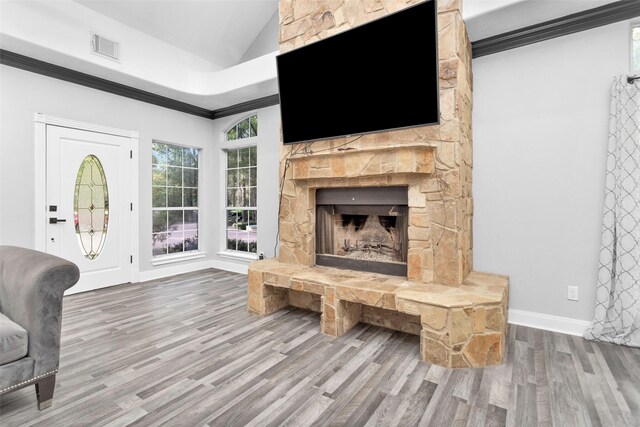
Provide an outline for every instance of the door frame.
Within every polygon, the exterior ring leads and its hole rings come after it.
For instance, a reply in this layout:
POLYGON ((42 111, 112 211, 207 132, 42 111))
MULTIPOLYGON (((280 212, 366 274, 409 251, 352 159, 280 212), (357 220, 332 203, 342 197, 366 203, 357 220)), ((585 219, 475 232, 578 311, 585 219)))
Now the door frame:
POLYGON ((131 270, 130 279, 131 283, 139 283, 139 267, 139 199, 138 152, 139 132, 114 128, 52 116, 41 113, 35 113, 34 117, 35 137, 35 187, 34 191, 35 199, 35 242, 34 249, 41 251, 46 251, 46 227, 47 215, 46 192, 47 184, 46 179, 47 173, 46 168, 47 150, 47 126, 49 125, 105 134, 128 138, 131 143, 131 155, 130 170, 131 174, 130 187, 130 199, 134 205, 130 213, 131 229, 130 250, 135 262, 131 263, 131 270))

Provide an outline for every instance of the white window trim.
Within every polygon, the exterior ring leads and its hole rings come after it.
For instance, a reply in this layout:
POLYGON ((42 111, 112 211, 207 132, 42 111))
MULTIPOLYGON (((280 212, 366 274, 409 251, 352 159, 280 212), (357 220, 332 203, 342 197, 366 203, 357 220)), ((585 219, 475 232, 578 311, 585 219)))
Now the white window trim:
MULTIPOLYGON (((221 257, 235 260, 246 261, 254 261, 260 257, 256 254, 248 252, 228 250, 224 250, 216 253, 221 257)), ((226 233, 225 234, 225 240, 226 238, 226 233)), ((225 231, 226 232, 226 228, 225 231)))
MULTIPOLYGON (((255 111, 238 119, 234 120, 228 125, 227 125, 222 133, 222 141, 224 145, 225 143, 239 147, 238 142, 240 141, 253 140, 259 136, 259 132, 256 136, 251 137, 251 136, 244 138, 238 138, 234 140, 227 140, 226 135, 229 130, 234 127, 239 123, 244 120, 250 118, 255 115, 255 116, 259 116, 257 111, 255 111)), ((257 117, 258 125, 259 130, 259 117, 257 117)))
MULTIPOLYGON (((223 137, 223 142, 221 146, 222 150, 225 152, 228 150, 244 148, 255 146, 257 147, 258 143, 259 136, 250 137, 239 140, 229 141, 224 141, 224 135, 223 137)), ((226 171, 226 157, 224 166, 226 171)), ((226 186, 226 179, 225 184, 226 186)))
MULTIPOLYGON (((198 206, 193 209, 198 211, 198 245, 199 249, 185 252, 157 255, 151 257, 151 264, 155 266, 202 258, 206 256, 207 252, 199 250, 203 247, 203 240, 201 230, 201 214, 200 203, 201 187, 203 170, 202 166, 203 156, 203 147, 181 143, 175 143, 157 139, 152 139, 152 144, 157 143, 177 146, 185 148, 194 148, 198 149, 198 188, 198 206)), ((153 222, 153 213, 154 209, 163 210, 185 210, 184 206, 180 208, 154 208, 152 200, 151 213, 153 222)), ((152 231, 151 235, 155 234, 152 231)))
MULTIPOLYGON (((226 221, 229 208, 227 206, 227 185, 226 187, 227 178, 226 173, 228 169, 227 164, 227 158, 228 154, 227 151, 232 150, 256 147, 256 154, 257 152, 257 144, 252 144, 239 147, 231 147, 223 149, 222 157, 224 158, 223 181, 224 185, 223 196, 223 203, 224 209, 223 214, 224 222, 223 227, 224 241, 221 250, 218 254, 224 253, 233 254, 240 254, 239 259, 243 259, 243 254, 252 254, 254 253, 236 250, 236 251, 225 248, 227 245, 227 234, 226 221)), ((237 207, 234 209, 253 210, 257 213, 260 211, 257 205, 257 196, 256 199, 256 206, 248 208, 237 207)), ((256 192, 258 188, 257 181, 256 183, 256 192)), ((257 259, 257 253, 256 256, 251 259, 257 259)), ((256 137, 250 138, 254 140, 256 137)), ((256 172, 257 170, 257 162, 256 164, 256 172)), ((257 236, 257 243, 259 240, 257 236)), ((258 234, 259 232, 259 226, 258 228, 258 234)))
POLYGON ((157 256, 153 257, 151 261, 152 265, 156 266, 179 262, 196 259, 203 258, 208 254, 206 252, 196 250, 186 252, 169 254, 157 256))
POLYGON ((629 29, 629 67, 631 75, 640 75, 640 65, 638 68, 634 68, 634 49, 633 32, 634 28, 640 28, 640 20, 635 20, 631 22, 629 29))
MULTIPOLYGON (((226 249, 227 242, 226 225, 227 205, 226 177, 227 165, 227 151, 233 149, 240 149, 254 146, 259 150, 260 140, 260 115, 258 111, 253 111, 247 115, 231 120, 220 134, 220 153, 219 172, 221 187, 220 196, 221 208, 219 217, 225 219, 219 223, 219 229, 221 230, 217 255, 223 258, 244 261, 253 261, 259 259, 260 248, 257 248, 257 254, 248 252, 238 251, 234 251, 226 249), (227 141, 226 136, 227 131, 241 121, 254 115, 257 115, 258 125, 258 135, 251 137, 227 141)), ((260 243, 260 227, 258 227, 257 236, 258 246, 260 243)), ((256 205, 255 208, 259 215, 260 207, 256 205)))

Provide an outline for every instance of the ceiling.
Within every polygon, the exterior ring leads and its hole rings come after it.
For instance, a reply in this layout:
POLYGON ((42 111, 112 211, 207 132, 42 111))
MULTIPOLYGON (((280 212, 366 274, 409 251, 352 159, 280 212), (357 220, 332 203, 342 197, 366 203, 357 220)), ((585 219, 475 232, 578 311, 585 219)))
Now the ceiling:
MULTIPOLYGON (((221 68, 227 68, 237 64, 278 9, 278 0, 73 0, 99 13, 204 59, 221 68)), ((471 41, 477 40, 600 6, 618 0, 463 0, 463 13, 471 41)))
POLYGON ((221 68, 227 68, 237 64, 273 15, 278 9, 278 0, 164 0, 160 1, 138 0, 73 0, 76 2, 101 14, 204 59, 221 68))

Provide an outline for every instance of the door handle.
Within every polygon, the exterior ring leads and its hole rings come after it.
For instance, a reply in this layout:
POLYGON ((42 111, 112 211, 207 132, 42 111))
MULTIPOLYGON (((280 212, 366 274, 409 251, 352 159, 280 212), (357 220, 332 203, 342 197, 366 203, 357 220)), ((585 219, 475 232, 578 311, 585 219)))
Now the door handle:
POLYGON ((66 219, 50 218, 49 219, 49 224, 54 224, 64 222, 66 222, 66 219))

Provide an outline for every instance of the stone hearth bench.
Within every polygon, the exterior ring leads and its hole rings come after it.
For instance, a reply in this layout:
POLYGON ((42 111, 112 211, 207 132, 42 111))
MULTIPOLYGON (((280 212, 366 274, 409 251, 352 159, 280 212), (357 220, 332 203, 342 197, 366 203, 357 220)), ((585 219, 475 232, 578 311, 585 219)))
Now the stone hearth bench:
POLYGON ((250 264, 248 282, 248 310, 252 313, 262 315, 268 314, 290 305, 321 312, 321 331, 326 335, 341 336, 360 321, 420 335, 422 361, 448 367, 481 367, 502 363, 505 350, 508 290, 508 277, 492 274, 471 272, 460 287, 409 282, 405 278, 324 267, 308 267, 281 263, 276 260, 262 260, 250 264))

